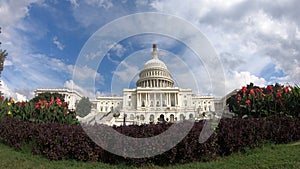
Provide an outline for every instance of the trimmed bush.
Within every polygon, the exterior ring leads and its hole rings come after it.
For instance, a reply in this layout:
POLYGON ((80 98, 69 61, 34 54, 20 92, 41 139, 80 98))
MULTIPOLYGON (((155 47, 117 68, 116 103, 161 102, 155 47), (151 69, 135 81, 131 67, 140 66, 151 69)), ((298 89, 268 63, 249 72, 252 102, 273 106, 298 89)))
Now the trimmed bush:
MULTIPOLYGON (((264 118, 249 118, 243 119, 239 118, 231 119, 222 119, 218 127, 215 132, 205 143, 201 144, 198 141, 199 135, 203 127, 204 121, 196 122, 186 137, 177 145, 168 151, 154 157, 137 159, 131 158, 126 158, 112 154, 101 148, 92 141, 85 132, 80 125, 75 125, 55 123, 46 123, 28 122, 10 117, 0 119, 0 141, 21 151, 23 144, 29 144, 32 148, 33 153, 42 155, 52 160, 69 159, 84 161, 99 161, 112 164, 121 163, 139 165, 143 165, 151 163, 158 165, 165 165, 177 163, 185 163, 195 161, 206 161, 215 159, 217 155, 228 155, 234 152, 241 151, 248 147, 253 148, 258 146, 266 141, 270 141, 276 143, 285 143, 293 141, 300 140, 300 119, 283 116, 273 116, 264 118)), ((159 134, 168 129, 172 124, 163 123, 161 124, 153 124, 138 126, 126 126, 114 127, 115 130, 125 135, 138 138, 147 137, 151 137, 159 134)), ((116 146, 127 146, 120 144, 116 146)))

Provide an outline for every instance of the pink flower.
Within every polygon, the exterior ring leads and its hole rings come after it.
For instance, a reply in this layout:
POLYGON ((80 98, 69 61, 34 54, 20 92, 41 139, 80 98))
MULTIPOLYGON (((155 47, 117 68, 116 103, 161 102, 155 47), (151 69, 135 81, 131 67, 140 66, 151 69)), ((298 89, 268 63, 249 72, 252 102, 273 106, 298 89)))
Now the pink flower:
POLYGON ((239 94, 237 94, 237 100, 240 101, 241 101, 241 95, 239 94))
POLYGON ((250 95, 255 95, 255 93, 253 89, 250 90, 250 95))
POLYGON ((249 99, 244 102, 249 105, 250 105, 251 101, 249 99))

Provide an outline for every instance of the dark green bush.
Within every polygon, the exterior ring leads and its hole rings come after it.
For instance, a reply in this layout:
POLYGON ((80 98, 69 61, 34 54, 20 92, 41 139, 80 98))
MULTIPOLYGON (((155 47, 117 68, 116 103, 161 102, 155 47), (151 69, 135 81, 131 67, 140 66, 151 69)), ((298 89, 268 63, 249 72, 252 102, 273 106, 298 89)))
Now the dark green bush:
MULTIPOLYGON (((19 150, 22 149, 22 145, 25 143, 30 145, 34 154, 43 155, 52 160, 67 159, 71 159, 83 161, 99 161, 112 164, 123 163, 138 165, 142 165, 150 163, 160 165, 166 165, 176 163, 185 163, 195 161, 205 161, 214 159, 218 155, 228 155, 234 152, 241 151, 248 147, 252 148, 260 145, 265 142, 284 143, 300 140, 300 119, 283 116, 271 116, 264 118, 246 118, 222 119, 216 131, 206 142, 202 144, 198 142, 199 135, 203 127, 204 121, 196 122, 186 137, 178 144, 168 151, 154 157, 137 159, 133 158, 126 158, 112 154, 98 146, 90 139, 80 125, 75 125, 55 123, 46 123, 28 122, 10 117, 0 119, 0 141, 19 150)), ((140 126, 126 126, 114 127, 115 130, 125 135, 139 138, 155 136, 168 129, 172 124, 163 123, 161 124, 152 124, 140 126)), ((98 127, 101 125, 89 126, 92 127, 98 127)), ((127 146, 120 144, 119 147, 127 146)))

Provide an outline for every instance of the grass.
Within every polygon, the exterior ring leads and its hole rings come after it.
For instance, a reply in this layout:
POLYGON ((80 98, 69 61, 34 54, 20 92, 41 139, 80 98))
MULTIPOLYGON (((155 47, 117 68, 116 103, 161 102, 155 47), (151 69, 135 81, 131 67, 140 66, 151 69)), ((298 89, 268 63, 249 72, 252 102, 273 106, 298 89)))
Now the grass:
MULTIPOLYGON (((194 169, 203 168, 222 168, 226 169, 237 168, 267 168, 299 168, 300 164, 300 141, 295 143, 285 144, 279 145, 267 144, 260 148, 248 150, 244 153, 236 153, 230 156, 224 157, 220 157, 215 161, 204 163, 197 162, 193 163, 185 164, 180 164, 164 167, 170 169, 189 168, 189 169, 196 168, 194 169)), ((115 169, 119 168, 130 169, 136 168, 137 167, 123 165, 121 164, 117 165, 113 165, 105 164, 98 162, 81 162, 69 160, 51 161, 43 157, 37 156, 32 155, 28 150, 22 152, 18 152, 7 146, 0 143, 0 169, 6 169, 10 168, 19 169, 74 169, 78 168, 83 169, 94 169, 98 168, 109 169, 115 169)), ((157 166, 149 165, 151 166, 141 167, 144 169, 157 169, 164 168, 157 166)))

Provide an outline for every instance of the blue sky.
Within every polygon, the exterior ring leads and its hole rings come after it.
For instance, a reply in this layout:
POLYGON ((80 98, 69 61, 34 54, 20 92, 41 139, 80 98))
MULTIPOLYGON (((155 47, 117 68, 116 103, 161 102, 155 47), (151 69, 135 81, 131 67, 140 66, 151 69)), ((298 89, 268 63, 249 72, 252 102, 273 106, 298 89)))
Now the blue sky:
MULTIPOLYGON (((159 34, 141 34, 128 37, 113 45, 107 53, 103 54, 99 51, 94 57, 99 57, 100 53, 104 56, 97 70, 86 67, 82 67, 79 75, 81 82, 92 78, 95 82, 95 91, 86 88, 73 80, 73 73, 78 58, 87 41, 99 30, 108 24, 115 21, 121 17, 138 13, 153 12, 170 15, 186 21, 196 27, 208 40, 213 47, 221 63, 225 79, 225 93, 252 82, 261 86, 278 82, 284 84, 299 84, 300 74, 300 35, 299 2, 295 0, 280 1, 274 0, 255 1, 251 0, 234 0, 230 1, 208 0, 133 1, 125 0, 120 1, 100 0, 26 0, 22 1, 12 0, 1 0, 0 5, 0 25, 3 29, 0 35, 1 47, 9 52, 2 75, 2 85, 1 89, 7 97, 14 97, 20 99, 30 99, 33 95, 33 91, 37 88, 58 88, 63 87, 74 88, 86 96, 120 94, 123 87, 133 87, 139 71, 143 68, 144 63, 151 58, 151 43, 158 43, 160 59, 164 61, 170 70, 177 85, 186 88, 192 88, 196 94, 220 94, 219 90, 212 92, 211 85, 214 81, 208 71, 207 66, 197 58, 196 54, 179 40, 159 34)), ((159 17, 157 22, 168 29, 175 29, 177 25, 165 25, 159 22, 159 17)), ((144 25, 119 25, 125 28, 138 28, 144 25)))

